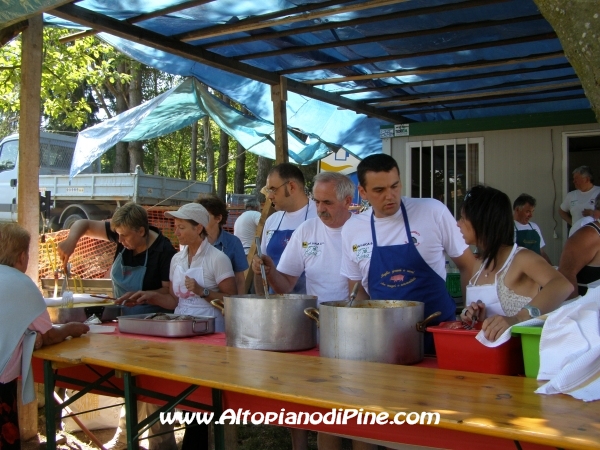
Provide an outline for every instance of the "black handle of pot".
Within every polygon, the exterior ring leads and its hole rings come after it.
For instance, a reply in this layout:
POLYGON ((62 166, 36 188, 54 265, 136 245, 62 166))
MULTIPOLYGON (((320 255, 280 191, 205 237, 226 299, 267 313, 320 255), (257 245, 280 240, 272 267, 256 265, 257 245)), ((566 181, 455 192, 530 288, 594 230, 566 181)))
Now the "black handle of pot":
POLYGON ((442 314, 439 310, 438 312, 433 313, 427 317, 427 318, 420 322, 417 322, 416 327, 417 331, 421 332, 425 332, 426 331, 426 327, 429 322, 438 317, 442 314))

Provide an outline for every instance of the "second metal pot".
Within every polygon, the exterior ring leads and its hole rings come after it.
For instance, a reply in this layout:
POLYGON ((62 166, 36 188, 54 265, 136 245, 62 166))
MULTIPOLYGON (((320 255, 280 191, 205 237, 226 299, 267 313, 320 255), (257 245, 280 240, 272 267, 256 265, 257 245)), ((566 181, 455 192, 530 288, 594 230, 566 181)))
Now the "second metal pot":
POLYGON ((424 307, 423 302, 396 300, 356 300, 351 307, 347 307, 348 302, 344 300, 319 303, 319 309, 309 308, 304 312, 320 324, 320 354, 325 357, 408 365, 420 362, 424 355, 423 331, 427 322, 441 314, 436 312, 423 321, 424 307))
POLYGON ((233 297, 225 297, 223 302, 214 299, 211 303, 222 310, 225 318, 226 345, 231 347, 277 351, 298 351, 314 348, 317 344, 317 324, 303 313, 306 308, 315 307, 317 303, 317 296, 287 294, 285 295, 272 295, 267 299, 257 295, 241 295, 233 297))

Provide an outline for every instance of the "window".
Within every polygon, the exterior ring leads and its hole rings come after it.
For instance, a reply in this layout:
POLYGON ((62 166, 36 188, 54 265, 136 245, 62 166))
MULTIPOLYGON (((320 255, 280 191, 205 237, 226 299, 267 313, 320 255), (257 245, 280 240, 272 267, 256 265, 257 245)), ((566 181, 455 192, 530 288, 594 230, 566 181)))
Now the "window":
POLYGON ((0 172, 14 169, 16 165, 18 153, 18 140, 11 141, 5 142, 0 151, 0 172))
POLYGON ((405 191, 407 196, 418 198, 435 198, 446 204, 455 218, 459 219, 463 198, 467 191, 473 186, 483 182, 483 138, 470 138, 466 139, 443 140, 412 142, 407 143, 407 152, 410 183, 406 183, 405 191))

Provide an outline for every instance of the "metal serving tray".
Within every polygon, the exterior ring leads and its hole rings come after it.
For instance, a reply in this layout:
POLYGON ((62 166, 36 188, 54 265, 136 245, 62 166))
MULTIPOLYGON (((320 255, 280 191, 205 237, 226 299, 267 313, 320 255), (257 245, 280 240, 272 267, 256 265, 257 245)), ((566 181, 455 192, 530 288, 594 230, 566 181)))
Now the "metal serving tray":
POLYGON ((102 322, 107 322, 115 320, 121 315, 122 311, 121 305, 108 304, 77 304, 77 302, 73 308, 65 308, 58 306, 51 306, 47 307, 48 312, 52 323, 57 324, 62 324, 72 322, 84 322, 91 316, 95 314, 102 322))
MULTIPOLYGON (((186 337, 210 334, 214 333, 215 327, 215 317, 195 316, 191 319, 154 320, 146 318, 155 314, 138 314, 118 317, 119 332, 164 337, 186 337)), ((181 315, 175 314, 165 314, 170 317, 176 317, 181 315)))

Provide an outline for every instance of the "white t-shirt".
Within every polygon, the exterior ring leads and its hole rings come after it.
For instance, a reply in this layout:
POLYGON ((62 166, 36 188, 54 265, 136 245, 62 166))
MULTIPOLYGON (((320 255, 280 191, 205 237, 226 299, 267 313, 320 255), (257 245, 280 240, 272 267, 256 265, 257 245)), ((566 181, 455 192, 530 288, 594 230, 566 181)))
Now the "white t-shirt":
POLYGON ((543 238, 541 230, 537 224, 530 221, 529 223, 524 225, 519 222, 515 220, 514 221, 515 228, 514 236, 514 240, 516 243, 516 231, 527 230, 531 230, 532 228, 537 232, 540 237, 540 249, 545 247, 545 242, 543 238))
POLYGON ((570 212, 572 219, 572 223, 574 223, 583 217, 582 212, 585 209, 595 209, 595 199, 598 194, 600 194, 600 186, 595 186, 587 192, 582 192, 579 190, 575 190, 568 193, 560 206, 561 209, 566 212, 570 212))
MULTIPOLYGON (((444 250, 449 257, 460 257, 468 248, 454 218, 444 204, 434 199, 422 199, 402 197, 402 202, 406 208, 413 241, 419 253, 424 260, 442 279, 446 278, 444 250)), ((368 279, 373 243, 370 221, 372 213, 372 207, 345 224, 342 230, 342 255, 341 274, 351 280, 360 280, 368 293, 368 279)), ((393 216, 374 219, 378 246, 401 245, 408 243, 401 208, 393 216)))
POLYGON ((340 274, 340 269, 342 252, 341 247, 342 240, 341 235, 342 227, 336 228, 327 227, 319 218, 312 218, 299 225, 292 235, 282 255, 277 267, 278 271, 298 278, 304 271, 306 275, 307 294, 317 296, 319 303, 326 301, 341 300, 347 297, 348 288, 347 279, 340 274))
MULTIPOLYGON (((231 261, 225 254, 214 247, 205 238, 193 258, 191 264, 188 264, 188 246, 174 255, 171 261, 169 280, 173 282, 176 267, 180 267, 185 271, 194 268, 201 268, 202 279, 197 281, 200 285, 212 291, 219 291, 218 284, 227 278, 234 277, 231 261)), ((223 317, 218 309, 211 305, 209 302, 197 295, 193 294, 187 298, 179 298, 179 302, 174 312, 176 314, 185 314, 199 316, 209 316, 216 317, 215 327, 216 331, 224 331, 224 326, 223 317)), ((176 291, 175 285, 172 290, 176 291)))
POLYGON ((239 238, 243 246, 245 254, 247 255, 250 248, 251 247, 255 237, 256 229, 260 221, 261 213, 257 211, 249 210, 241 214, 234 222, 234 230, 233 234, 239 238))
POLYGON ((261 242, 261 253, 268 255, 267 246, 272 235, 275 231, 294 230, 306 220, 317 217, 316 204, 311 199, 307 205, 294 212, 277 211, 266 219, 261 242))
POLYGON ((587 224, 595 221, 594 217, 590 216, 582 217, 582 218, 576 222, 574 222, 569 232, 569 237, 571 237, 574 233, 587 224))

